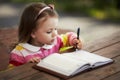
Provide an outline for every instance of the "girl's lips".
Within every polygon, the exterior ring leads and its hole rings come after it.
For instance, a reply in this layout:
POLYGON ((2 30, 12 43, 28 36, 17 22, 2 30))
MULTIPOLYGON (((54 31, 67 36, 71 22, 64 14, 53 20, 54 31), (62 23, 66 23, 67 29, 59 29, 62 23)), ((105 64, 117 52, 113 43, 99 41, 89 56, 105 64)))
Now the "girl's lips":
POLYGON ((51 42, 54 42, 54 39, 52 39, 51 42))
POLYGON ((56 42, 56 38, 54 38, 50 41, 54 44, 56 42))

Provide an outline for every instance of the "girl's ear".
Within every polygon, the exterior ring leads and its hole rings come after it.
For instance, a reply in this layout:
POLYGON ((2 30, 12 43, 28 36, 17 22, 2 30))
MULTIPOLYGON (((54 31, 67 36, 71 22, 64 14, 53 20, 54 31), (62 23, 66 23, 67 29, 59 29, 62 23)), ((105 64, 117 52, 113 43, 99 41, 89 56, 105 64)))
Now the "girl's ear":
POLYGON ((33 32, 32 31, 31 36, 34 40, 35 36, 35 33, 33 32))

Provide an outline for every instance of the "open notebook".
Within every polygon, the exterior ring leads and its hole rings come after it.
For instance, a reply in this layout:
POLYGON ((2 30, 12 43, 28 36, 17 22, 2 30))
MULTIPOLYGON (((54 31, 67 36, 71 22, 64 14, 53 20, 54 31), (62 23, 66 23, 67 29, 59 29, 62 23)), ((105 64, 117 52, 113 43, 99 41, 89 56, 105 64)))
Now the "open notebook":
POLYGON ((78 51, 68 53, 64 53, 60 54, 56 53, 50 55, 42 60, 35 66, 34 67, 34 68, 47 72, 60 77, 63 78, 68 78, 88 69, 95 68, 109 63, 113 62, 113 60, 109 58, 108 58, 95 54, 82 50, 78 50, 78 51))

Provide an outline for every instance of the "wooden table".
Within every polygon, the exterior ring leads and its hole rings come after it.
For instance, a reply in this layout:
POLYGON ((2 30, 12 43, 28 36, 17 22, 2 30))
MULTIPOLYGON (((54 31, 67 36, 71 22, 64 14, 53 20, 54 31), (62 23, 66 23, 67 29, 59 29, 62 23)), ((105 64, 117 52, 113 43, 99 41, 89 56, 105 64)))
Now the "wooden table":
MULTIPOLYGON (((110 36, 100 39, 95 40, 92 42, 88 44, 84 47, 84 50, 86 50, 90 52, 94 52, 93 53, 101 55, 106 57, 111 58, 114 60, 115 60, 115 62, 111 64, 95 69, 94 69, 90 71, 85 72, 75 76, 75 77, 70 78, 69 80, 119 80, 120 78, 120 32, 117 32, 115 33, 110 36)), ((41 72, 32 68, 32 66, 35 64, 29 63, 24 65, 23 65, 7 71, 3 72, 0 73, 0 80, 60 80, 60 78, 54 76, 43 72, 41 72)))

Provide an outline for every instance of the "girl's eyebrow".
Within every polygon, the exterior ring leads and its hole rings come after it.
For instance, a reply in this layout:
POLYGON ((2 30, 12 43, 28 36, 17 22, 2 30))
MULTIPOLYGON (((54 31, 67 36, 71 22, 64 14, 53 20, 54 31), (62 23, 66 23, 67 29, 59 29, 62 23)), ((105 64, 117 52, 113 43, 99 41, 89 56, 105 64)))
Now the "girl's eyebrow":
POLYGON ((52 28, 48 28, 48 30, 52 30, 56 28, 57 27, 54 28, 50 27, 52 28))
POLYGON ((48 28, 48 29, 45 30, 47 31, 54 30, 52 28, 48 28))

